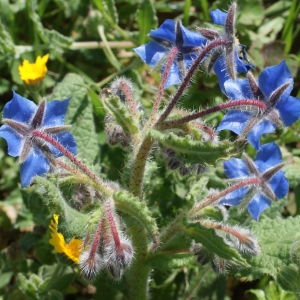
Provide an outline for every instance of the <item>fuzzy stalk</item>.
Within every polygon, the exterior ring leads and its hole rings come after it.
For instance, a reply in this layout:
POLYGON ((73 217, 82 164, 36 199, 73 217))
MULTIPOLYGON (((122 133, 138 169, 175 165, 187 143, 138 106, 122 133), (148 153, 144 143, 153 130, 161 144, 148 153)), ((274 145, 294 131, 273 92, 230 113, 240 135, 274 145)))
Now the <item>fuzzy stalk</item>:
POLYGON ((116 224, 114 214, 114 209, 112 201, 113 201, 112 199, 108 199, 105 203, 105 211, 106 219, 110 229, 111 233, 113 237, 116 248, 119 248, 121 243, 120 240, 119 233, 116 224))
POLYGON ((145 263, 148 255, 148 247, 147 234, 143 226, 138 224, 131 226, 128 230, 132 240, 133 246, 135 250, 134 258, 130 267, 126 270, 124 275, 126 283, 127 291, 127 300, 149 300, 148 289, 149 275, 151 267, 145 263))
POLYGON ((201 111, 196 113, 190 114, 178 119, 175 119, 167 121, 161 124, 160 123, 159 129, 164 130, 173 129, 171 128, 176 128, 181 125, 188 122, 214 113, 220 111, 232 108, 244 106, 256 107, 258 109, 263 111, 266 110, 266 104, 263 102, 258 100, 246 99, 240 99, 242 100, 229 101, 201 111))
POLYGON ((239 182, 216 194, 212 195, 201 201, 199 205, 194 207, 190 212, 189 216, 192 217, 197 215, 201 209, 210 205, 211 205, 218 200, 237 189, 238 189, 244 186, 253 185, 259 185, 264 181, 260 178, 254 177, 256 178, 250 178, 239 182))
POLYGON ((97 187, 105 196, 109 196, 112 194, 112 190, 95 174, 91 171, 90 172, 89 168, 78 159, 77 160, 76 156, 63 146, 56 140, 49 135, 43 132, 37 130, 33 130, 31 134, 36 137, 40 138, 46 141, 55 147, 62 153, 74 164, 86 174, 92 181, 96 183, 97 187))
POLYGON ((145 137, 138 149, 139 150, 135 153, 132 161, 130 179, 129 186, 129 190, 134 196, 141 197, 142 192, 143 182, 146 164, 148 156, 152 147, 153 143, 152 139, 148 137, 145 137))
POLYGON ((197 57, 188 71, 186 75, 183 79, 178 89, 156 123, 156 126, 160 124, 166 119, 173 109, 182 95, 183 95, 184 91, 189 84, 195 72, 206 55, 208 55, 210 51, 219 46, 226 45, 226 40, 222 39, 218 39, 212 41, 205 46, 197 57))

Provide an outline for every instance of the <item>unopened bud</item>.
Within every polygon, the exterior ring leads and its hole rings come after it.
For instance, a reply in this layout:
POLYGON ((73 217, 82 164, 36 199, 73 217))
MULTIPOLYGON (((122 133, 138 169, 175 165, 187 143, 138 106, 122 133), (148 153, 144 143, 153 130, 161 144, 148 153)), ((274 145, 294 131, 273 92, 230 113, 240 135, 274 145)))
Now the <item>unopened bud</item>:
POLYGON ((122 100, 120 101, 126 102, 129 96, 130 98, 133 90, 132 82, 128 79, 125 77, 119 77, 121 78, 117 78, 111 83, 110 88, 112 94, 120 98, 122 100))
POLYGON ((223 258, 221 258, 215 255, 215 256, 211 263, 213 271, 217 274, 224 274, 226 273, 229 266, 228 261, 223 258))
POLYGON ((239 251, 249 254, 254 256, 259 254, 260 252, 260 248, 258 243, 256 239, 249 231, 245 229, 241 229, 240 231, 240 235, 238 237, 234 236, 232 236, 233 240, 236 240, 239 251))
POLYGON ((109 145, 112 146, 119 144, 124 148, 127 148, 130 144, 130 135, 127 131, 126 133, 121 126, 115 123, 113 117, 108 114, 105 118, 105 131, 109 145))
POLYGON ((94 280, 98 273, 99 273, 103 266, 103 260, 98 252, 93 255, 92 256, 91 251, 85 251, 81 254, 80 258, 79 263, 82 274, 86 280, 90 281, 94 280))
POLYGON ((118 281, 121 277, 125 268, 127 268, 130 264, 132 260, 133 256, 133 250, 131 242, 128 240, 123 238, 118 246, 112 243, 107 248, 106 246, 105 259, 105 263, 107 267, 108 272, 118 281))
POLYGON ((206 265, 211 259, 211 256, 209 252, 201 243, 197 243, 193 242, 190 248, 190 250, 197 258, 197 262, 202 266, 206 265))

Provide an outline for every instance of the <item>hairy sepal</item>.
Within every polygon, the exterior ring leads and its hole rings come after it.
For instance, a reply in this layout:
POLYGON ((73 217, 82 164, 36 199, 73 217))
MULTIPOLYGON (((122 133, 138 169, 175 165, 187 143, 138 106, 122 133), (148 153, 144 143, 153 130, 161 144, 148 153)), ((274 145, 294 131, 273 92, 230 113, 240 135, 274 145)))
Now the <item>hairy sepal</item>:
POLYGON ((158 142, 164 146, 170 148, 174 150, 178 159, 183 162, 192 164, 197 163, 201 163, 209 166, 213 166, 219 160, 228 160, 230 157, 238 155, 240 151, 239 150, 238 144, 227 141, 217 142, 219 143, 208 142, 196 140, 193 140, 190 136, 180 137, 173 133, 162 133, 155 130, 151 130, 149 134, 151 138, 158 142))
POLYGON ((115 119, 117 124, 119 124, 124 130, 125 131, 129 132, 132 134, 137 134, 138 132, 138 125, 135 120, 131 115, 129 110, 123 102, 117 97, 112 96, 108 98, 101 98, 101 101, 106 111, 112 115, 115 119))

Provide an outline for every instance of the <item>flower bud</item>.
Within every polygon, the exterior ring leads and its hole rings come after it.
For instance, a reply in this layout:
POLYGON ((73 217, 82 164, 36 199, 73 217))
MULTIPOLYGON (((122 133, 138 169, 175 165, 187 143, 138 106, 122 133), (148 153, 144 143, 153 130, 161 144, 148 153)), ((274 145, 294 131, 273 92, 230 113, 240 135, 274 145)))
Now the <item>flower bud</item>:
POLYGON ((98 252, 93 254, 95 255, 91 255, 91 251, 87 250, 82 253, 80 257, 79 263, 82 274, 87 281, 91 281, 95 279, 95 278, 102 268, 103 266, 103 260, 98 252))
POLYGON ((112 94, 120 98, 122 102, 127 102, 128 97, 131 97, 133 89, 132 82, 128 79, 125 77, 121 77, 117 78, 111 83, 110 88, 112 94))
POLYGON ((132 260, 134 252, 133 253, 133 248, 131 243, 128 239, 122 238, 119 245, 115 245, 113 242, 109 245, 106 248, 105 255, 104 255, 106 267, 107 267, 107 270, 113 278, 117 280, 121 279, 121 277, 125 268, 127 268, 130 264, 132 260))

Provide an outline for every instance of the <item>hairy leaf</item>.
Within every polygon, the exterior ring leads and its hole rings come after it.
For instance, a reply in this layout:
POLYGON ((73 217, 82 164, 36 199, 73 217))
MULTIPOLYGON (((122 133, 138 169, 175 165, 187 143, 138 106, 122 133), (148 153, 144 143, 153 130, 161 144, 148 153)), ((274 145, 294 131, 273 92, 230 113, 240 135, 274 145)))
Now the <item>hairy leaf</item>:
POLYGON ((113 197, 115 201, 116 207, 117 209, 122 211, 137 219, 146 229, 152 238, 158 237, 158 228, 155 219, 150 215, 152 214, 145 203, 139 200, 139 198, 131 195, 123 191, 119 191, 114 193, 113 197))
POLYGON ((239 154, 239 149, 237 144, 232 143, 228 141, 224 141, 217 143, 213 143, 195 140, 194 140, 189 136, 184 137, 180 137, 172 133, 162 133, 155 130, 151 130, 149 134, 151 138, 157 141, 165 147, 173 149, 176 153, 177 158, 181 161, 188 163, 201 163, 212 166, 219 160, 228 160, 231 156, 235 156, 239 154))
POLYGON ((291 217, 284 219, 278 216, 272 219, 263 214, 259 222, 253 221, 251 229, 255 234, 261 247, 261 253, 257 256, 248 258, 248 261, 251 266, 251 270, 243 269, 238 272, 238 276, 247 276, 251 280, 259 278, 264 274, 267 274, 275 278, 278 272, 278 269, 284 265, 288 265, 292 262, 290 255, 290 247, 296 240, 300 238, 300 232, 296 230, 299 226, 300 216, 291 217))

